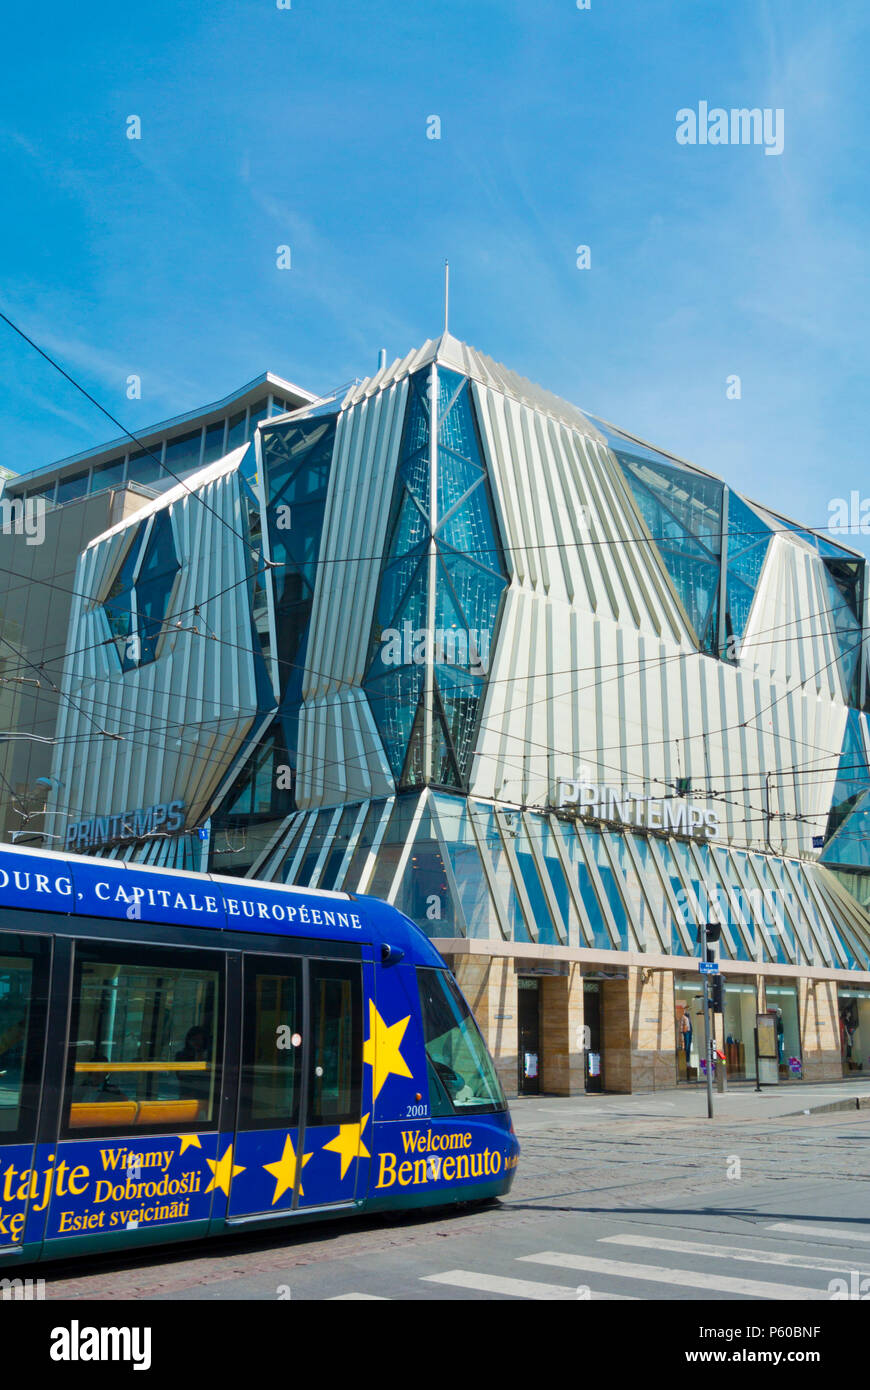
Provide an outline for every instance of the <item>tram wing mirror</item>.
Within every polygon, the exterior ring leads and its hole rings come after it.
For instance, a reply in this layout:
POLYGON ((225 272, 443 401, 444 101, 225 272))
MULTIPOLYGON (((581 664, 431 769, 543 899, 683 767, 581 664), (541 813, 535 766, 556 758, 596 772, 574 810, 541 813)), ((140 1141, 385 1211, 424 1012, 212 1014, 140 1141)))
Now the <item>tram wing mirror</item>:
POLYGON ((381 960, 383 965, 390 965, 399 963, 404 958, 405 952, 400 948, 392 946, 388 943, 383 943, 381 949, 381 960))

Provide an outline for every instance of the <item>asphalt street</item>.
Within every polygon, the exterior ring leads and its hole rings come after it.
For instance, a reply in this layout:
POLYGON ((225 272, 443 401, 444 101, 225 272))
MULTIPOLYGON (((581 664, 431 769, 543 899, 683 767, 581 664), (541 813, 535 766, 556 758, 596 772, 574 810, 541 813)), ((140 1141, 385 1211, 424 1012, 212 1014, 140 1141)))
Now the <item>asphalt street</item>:
POLYGON ((47 1299, 266 1300, 793 1300, 812 1302, 870 1297, 870 1109, 856 1109, 852 1098, 870 1088, 795 1087, 759 1097, 749 1089, 718 1098, 719 1114, 708 1121, 702 1090, 651 1095, 524 1099, 511 1107, 522 1150, 512 1193, 496 1206, 391 1219, 364 1218, 62 1266, 44 1266, 47 1299), (852 1109, 816 1114, 804 1109, 842 1101, 848 1096, 852 1109))

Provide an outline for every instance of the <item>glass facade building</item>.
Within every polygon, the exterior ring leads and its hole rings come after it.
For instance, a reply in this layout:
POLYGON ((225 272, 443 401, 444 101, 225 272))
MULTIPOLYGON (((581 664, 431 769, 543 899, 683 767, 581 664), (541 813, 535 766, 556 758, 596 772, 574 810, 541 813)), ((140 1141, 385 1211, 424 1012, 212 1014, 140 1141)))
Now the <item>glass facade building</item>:
POLYGON ((422 928, 450 961, 475 1011, 508 1091, 645 1090, 699 1080, 697 928, 718 922, 726 987, 715 1034, 732 1077, 753 1080, 757 1015, 774 1016, 782 1082, 843 1075, 842 1016, 870 985, 870 919, 866 905, 870 763, 867 565, 856 552, 734 492, 724 481, 587 414, 446 335, 356 384, 341 401, 303 403, 276 418, 273 398, 178 431, 176 463, 198 451, 196 470, 81 551, 63 687, 72 696, 87 674, 102 728, 137 736, 107 747, 69 701, 59 711, 50 800, 69 849, 89 851, 90 820, 126 808, 182 803, 184 829, 100 846, 97 853, 387 898, 422 928))

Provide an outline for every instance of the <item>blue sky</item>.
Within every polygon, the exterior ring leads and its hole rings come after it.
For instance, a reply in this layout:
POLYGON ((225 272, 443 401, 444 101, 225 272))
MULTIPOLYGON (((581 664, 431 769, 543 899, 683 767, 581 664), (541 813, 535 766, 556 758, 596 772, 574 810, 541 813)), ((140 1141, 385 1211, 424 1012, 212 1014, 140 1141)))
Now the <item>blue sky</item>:
MULTIPOLYGON (((868 9, 850 0, 595 0, 582 12, 573 0, 296 0, 284 11, 272 0, 151 0, 144 6, 45 2, 9 13, 0 113, 0 155, 5 214, 0 225, 0 306, 133 430, 216 399, 268 368, 318 393, 373 371, 381 345, 392 359, 440 331, 443 257, 451 258, 451 331, 582 407, 723 475, 736 489, 822 528, 834 496, 870 495, 868 282, 868 9), (699 104, 783 108, 786 146, 778 158, 756 146, 678 146, 675 112, 699 104), (142 401, 125 400, 127 374, 142 376, 142 401), (740 375, 743 399, 726 399, 726 377, 740 375), (292 270, 276 269, 276 247, 291 246, 292 270), (576 269, 577 244, 591 246, 591 269, 576 269), (141 117, 142 140, 126 139, 128 115, 141 117), (428 116, 441 117, 441 140, 426 139, 428 116)), ((0 323, 0 460, 21 472, 100 443, 117 431, 0 323)), ((846 538, 870 552, 870 537, 846 538)))

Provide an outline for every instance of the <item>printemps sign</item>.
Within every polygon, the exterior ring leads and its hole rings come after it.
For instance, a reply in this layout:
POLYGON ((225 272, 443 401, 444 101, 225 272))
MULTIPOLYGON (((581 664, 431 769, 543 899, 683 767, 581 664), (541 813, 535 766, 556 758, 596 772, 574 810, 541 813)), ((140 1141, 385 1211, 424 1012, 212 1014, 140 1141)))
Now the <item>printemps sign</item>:
POLYGON ((679 797, 661 798, 649 797, 643 792, 593 783, 582 773, 577 779, 558 778, 556 807, 576 810, 579 815, 593 819, 704 839, 720 838, 719 810, 695 804, 691 799, 679 797))

